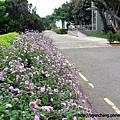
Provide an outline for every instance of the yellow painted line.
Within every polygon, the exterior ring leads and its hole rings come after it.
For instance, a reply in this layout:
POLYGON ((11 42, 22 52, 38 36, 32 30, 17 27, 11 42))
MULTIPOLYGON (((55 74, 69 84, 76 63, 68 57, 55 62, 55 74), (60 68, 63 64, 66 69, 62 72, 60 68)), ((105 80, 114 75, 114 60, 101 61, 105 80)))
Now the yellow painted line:
MULTIPOLYGON (((79 76, 85 81, 88 81, 85 76, 84 76, 79 72, 78 71, 79 76)), ((69 65, 70 66, 71 66, 70 62, 66 59, 65 60, 69 65)))
POLYGON ((92 83, 88 83, 90 87, 91 86, 93 89, 94 87, 94 85, 92 83))
POLYGON ((66 59, 64 60, 68 63, 66 64, 70 64, 68 65, 71 66, 70 62, 66 59))
POLYGON ((114 103, 109 100, 108 98, 104 98, 105 101, 114 109, 117 114, 120 114, 120 110, 116 107, 114 103))
POLYGON ((120 110, 115 110, 117 114, 120 114, 120 110))
POLYGON ((79 72, 78 71, 79 76, 85 81, 88 81, 85 76, 84 76, 79 72))
POLYGON ((114 106, 114 103, 109 100, 108 98, 104 98, 104 99, 109 105, 114 106))

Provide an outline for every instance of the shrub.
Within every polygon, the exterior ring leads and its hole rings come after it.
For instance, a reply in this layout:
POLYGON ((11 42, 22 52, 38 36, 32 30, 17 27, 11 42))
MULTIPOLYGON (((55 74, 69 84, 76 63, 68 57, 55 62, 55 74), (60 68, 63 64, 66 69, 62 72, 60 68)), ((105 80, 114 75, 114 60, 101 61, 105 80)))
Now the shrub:
POLYGON ((110 43, 113 42, 114 42, 113 35, 113 34, 110 30, 107 34, 107 39, 110 43))
POLYGON ((116 37, 114 37, 116 41, 119 41, 120 43, 120 33, 117 33, 113 35, 116 37))
POLYGON ((55 32, 58 34, 67 34, 67 29, 63 28, 55 28, 54 31, 55 32))
POLYGON ((3 45, 1 46, 6 46, 7 47, 11 45, 12 45, 13 41, 20 35, 18 33, 12 32, 13 33, 9 33, 1 35, 0 36, 0 46, 3 45))
POLYGON ((114 35, 111 31, 107 33, 107 38, 110 43, 114 42, 115 41, 119 41, 120 43, 120 33, 115 33, 114 35))
POLYGON ((73 71, 70 69, 75 66, 69 67, 66 62, 64 57, 59 53, 57 48, 50 39, 43 38, 41 33, 36 32, 27 32, 23 35, 15 41, 14 40, 13 45, 6 50, 3 49, 4 53, 4 59, 1 59, 0 63, 0 120, 33 120, 31 119, 38 120, 67 120, 78 119, 85 120, 85 117, 80 117, 79 114, 85 113, 91 114, 91 110, 86 107, 85 99, 82 94, 79 90, 79 85, 73 71))

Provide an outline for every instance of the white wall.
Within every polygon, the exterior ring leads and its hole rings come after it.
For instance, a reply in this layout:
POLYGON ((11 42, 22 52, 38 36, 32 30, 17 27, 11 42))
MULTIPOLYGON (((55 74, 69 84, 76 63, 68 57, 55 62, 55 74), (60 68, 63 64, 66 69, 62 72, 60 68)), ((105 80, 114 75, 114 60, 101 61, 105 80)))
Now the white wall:
MULTIPOLYGON (((60 20, 58 21, 56 21, 56 25, 58 28, 62 28, 62 21, 60 20)), ((67 22, 65 21, 64 20, 65 28, 68 28, 66 26, 67 22)))
POLYGON ((58 28, 62 28, 62 24, 61 20, 57 21, 56 20, 56 25, 58 28))

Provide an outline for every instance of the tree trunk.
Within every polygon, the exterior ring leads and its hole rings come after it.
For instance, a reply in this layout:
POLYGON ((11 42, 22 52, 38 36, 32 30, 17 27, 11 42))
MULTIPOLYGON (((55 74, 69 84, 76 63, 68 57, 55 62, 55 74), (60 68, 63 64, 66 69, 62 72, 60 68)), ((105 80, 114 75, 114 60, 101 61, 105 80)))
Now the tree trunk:
POLYGON ((108 27, 105 15, 104 14, 104 13, 101 8, 98 7, 98 9, 101 19, 103 27, 103 32, 105 35, 108 31, 108 27))
MULTIPOLYGON (((120 22, 120 17, 119 17, 112 11, 111 10, 109 6, 108 6, 104 0, 96 0, 103 4, 108 11, 116 20, 120 22)), ((119 4, 119 3, 118 2, 118 4, 119 4)))

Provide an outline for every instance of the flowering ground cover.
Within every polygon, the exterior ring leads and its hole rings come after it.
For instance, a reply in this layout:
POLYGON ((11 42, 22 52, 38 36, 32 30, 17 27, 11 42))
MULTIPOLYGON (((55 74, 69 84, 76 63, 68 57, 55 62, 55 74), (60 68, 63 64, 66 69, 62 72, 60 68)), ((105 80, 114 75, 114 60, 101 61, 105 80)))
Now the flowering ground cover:
POLYGON ((12 46, 7 49, 2 48, 2 56, 0 59, 0 120, 88 120, 93 118, 80 117, 80 114, 92 114, 90 109, 86 107, 86 103, 84 98, 78 88, 79 84, 76 79, 74 72, 70 68, 75 66, 69 67, 63 55, 58 52, 58 48, 54 44, 52 40, 43 37, 41 33, 32 31, 34 32, 27 32, 14 41, 12 46))

